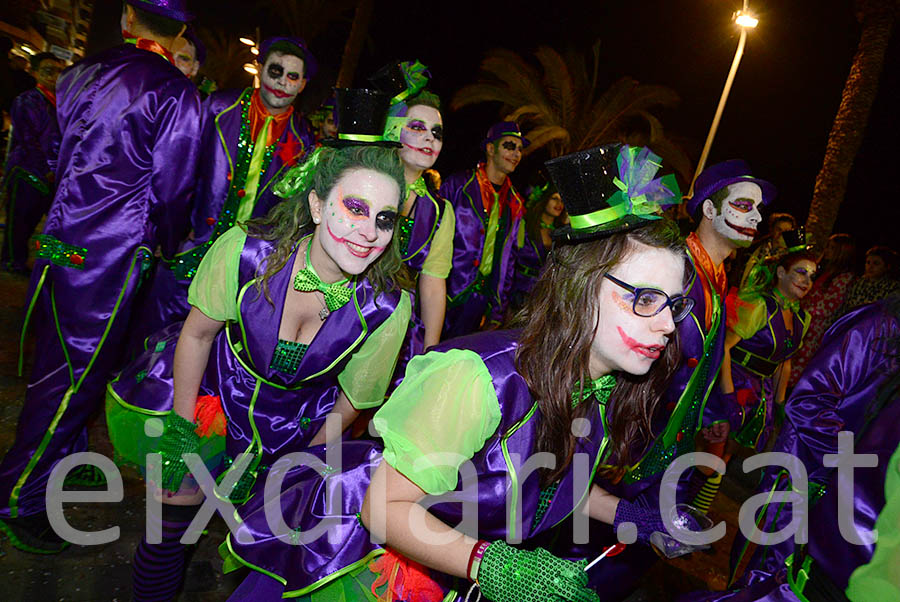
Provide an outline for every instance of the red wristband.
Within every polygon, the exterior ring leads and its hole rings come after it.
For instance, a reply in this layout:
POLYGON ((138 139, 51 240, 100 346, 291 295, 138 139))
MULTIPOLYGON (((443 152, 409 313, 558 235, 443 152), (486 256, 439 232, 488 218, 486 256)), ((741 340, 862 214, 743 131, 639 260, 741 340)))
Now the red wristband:
POLYGON ((468 578, 472 581, 476 582, 477 573, 483 556, 490 542, 483 540, 479 540, 473 548, 468 561, 466 573, 468 578))

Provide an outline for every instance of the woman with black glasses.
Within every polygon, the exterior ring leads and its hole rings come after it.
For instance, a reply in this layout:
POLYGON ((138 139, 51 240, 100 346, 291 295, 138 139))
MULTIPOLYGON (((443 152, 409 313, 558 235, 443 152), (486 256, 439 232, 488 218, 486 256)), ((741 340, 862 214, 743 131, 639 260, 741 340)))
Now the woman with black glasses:
POLYGON ((631 522, 632 538, 645 545, 654 531, 666 532, 658 503, 640 504, 622 498, 622 476, 639 460, 655 437, 650 424, 667 412, 658 402, 679 357, 675 322, 688 313, 693 301, 684 297, 686 250, 676 226, 656 214, 662 202, 677 202, 681 195, 654 177, 660 160, 645 149, 610 145, 555 159, 547 165, 572 217, 570 226, 560 229, 546 267, 517 322, 522 329, 481 333, 441 344, 410 362, 404 380, 373 421, 385 445, 349 441, 342 445, 343 471, 334 466, 284 468, 280 499, 268 500, 258 483, 255 497, 240 510, 241 526, 228 540, 229 565, 244 565, 254 570, 231 600, 269 600, 286 596, 320 600, 368 600, 375 596, 407 601, 462 599, 477 584, 485 597, 496 602, 563 600, 599 601, 588 585, 587 560, 569 561, 540 548, 514 545, 543 534, 576 512, 615 528, 631 522), (325 536, 303 538, 323 516, 335 520, 325 536), (340 508, 322 501, 338 483, 344 487, 340 508), (284 513, 282 528, 269 527, 273 508, 284 513), (628 189, 624 192, 614 185, 614 178, 628 189))

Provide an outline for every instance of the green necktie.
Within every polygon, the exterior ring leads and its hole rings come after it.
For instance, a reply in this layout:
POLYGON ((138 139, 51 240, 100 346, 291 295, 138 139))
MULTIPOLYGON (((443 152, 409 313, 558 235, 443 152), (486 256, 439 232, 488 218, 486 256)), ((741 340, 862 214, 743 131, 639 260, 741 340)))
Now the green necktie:
POLYGON ((351 300, 353 290, 344 286, 347 281, 346 279, 336 283, 326 285, 310 267, 307 261, 307 266, 298 271, 293 282, 293 287, 297 290, 303 292, 320 291, 324 294, 326 306, 329 311, 334 311, 342 307, 351 300))
POLYGON ((485 240, 482 257, 479 266, 479 270, 482 275, 487 276, 491 273, 494 256, 494 251, 499 225, 499 195, 494 191, 494 201, 490 211, 488 223, 485 234, 485 240))
POLYGON ((244 185, 244 197, 240 199, 239 206, 236 215, 236 221, 245 221, 251 218, 255 204, 256 196, 262 175, 262 168, 267 148, 266 143, 270 126, 273 120, 273 116, 267 116, 265 121, 255 141, 252 152, 247 178, 244 185))

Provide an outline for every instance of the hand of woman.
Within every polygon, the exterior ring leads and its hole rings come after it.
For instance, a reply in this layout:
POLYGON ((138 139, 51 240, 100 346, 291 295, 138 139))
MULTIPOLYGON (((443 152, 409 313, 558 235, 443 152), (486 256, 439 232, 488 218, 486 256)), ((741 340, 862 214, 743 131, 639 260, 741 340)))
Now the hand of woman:
POLYGON ((543 602, 548 601, 600 602, 599 595, 587 588, 588 576, 584 570, 588 560, 573 562, 559 558, 541 548, 533 550, 520 550, 499 540, 488 545, 478 570, 477 581, 484 595, 495 602, 543 602))

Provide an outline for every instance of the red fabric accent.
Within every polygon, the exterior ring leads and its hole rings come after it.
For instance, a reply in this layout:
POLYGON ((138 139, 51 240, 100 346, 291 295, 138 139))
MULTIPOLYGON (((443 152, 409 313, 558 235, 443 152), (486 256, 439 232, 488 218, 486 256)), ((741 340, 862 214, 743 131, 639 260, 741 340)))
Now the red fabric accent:
POLYGON ((206 395, 204 396, 198 396, 194 414, 194 421, 198 425, 195 432, 202 437, 209 437, 213 434, 225 436, 227 428, 227 421, 222 408, 220 396, 214 396, 206 395))
POLYGON ((172 64, 174 65, 174 57, 168 50, 156 41, 144 38, 128 35, 127 37, 136 39, 135 47, 145 50, 156 53, 163 57, 172 64))
POLYGON ((278 115, 271 115, 262 103, 260 96, 259 89, 255 89, 251 95, 251 102, 249 110, 249 114, 251 138, 254 144, 268 116, 273 118, 267 134, 266 146, 271 145, 280 138, 288 124, 293 111, 293 106, 289 106, 286 111, 278 115))
POLYGON ((735 391, 735 398, 738 404, 743 407, 756 401, 756 396, 753 390, 748 388, 743 388, 735 391))
POLYGON ((285 141, 279 144, 278 149, 276 153, 279 157, 285 167, 290 167, 296 164, 303 150, 303 146, 292 133, 289 133, 285 141))
POLYGON ((687 359, 686 363, 689 368, 695 368, 699 363, 700 362, 696 358, 692 357, 687 359))
POLYGON ((441 602, 444 597, 443 589, 428 575, 428 569, 422 565, 411 560, 388 548, 385 553, 368 565, 369 570, 378 576, 371 587, 371 593, 383 602, 441 602), (380 595, 376 590, 387 583, 387 588, 384 594, 380 595))
POLYGON ((36 87, 49 102, 56 108, 56 97, 55 92, 48 89, 41 84, 37 84, 36 87))
MULTIPOLYGON (((515 189, 512 188, 511 180, 507 176, 499 190, 498 198, 500 203, 499 212, 501 213, 506 206, 510 207, 513 218, 518 218, 524 215, 524 209, 525 205, 524 201, 515 189)), ((484 210, 489 216, 494 200, 494 188, 486 173, 486 164, 481 162, 476 169, 476 177, 478 181, 484 210)))
POLYGON ((685 240, 698 269, 702 273, 698 274, 701 279, 705 301, 705 325, 707 332, 710 327, 712 318, 712 293, 708 288, 711 283, 719 297, 724 299, 727 286, 727 279, 724 265, 715 265, 696 234, 692 232, 685 240))

